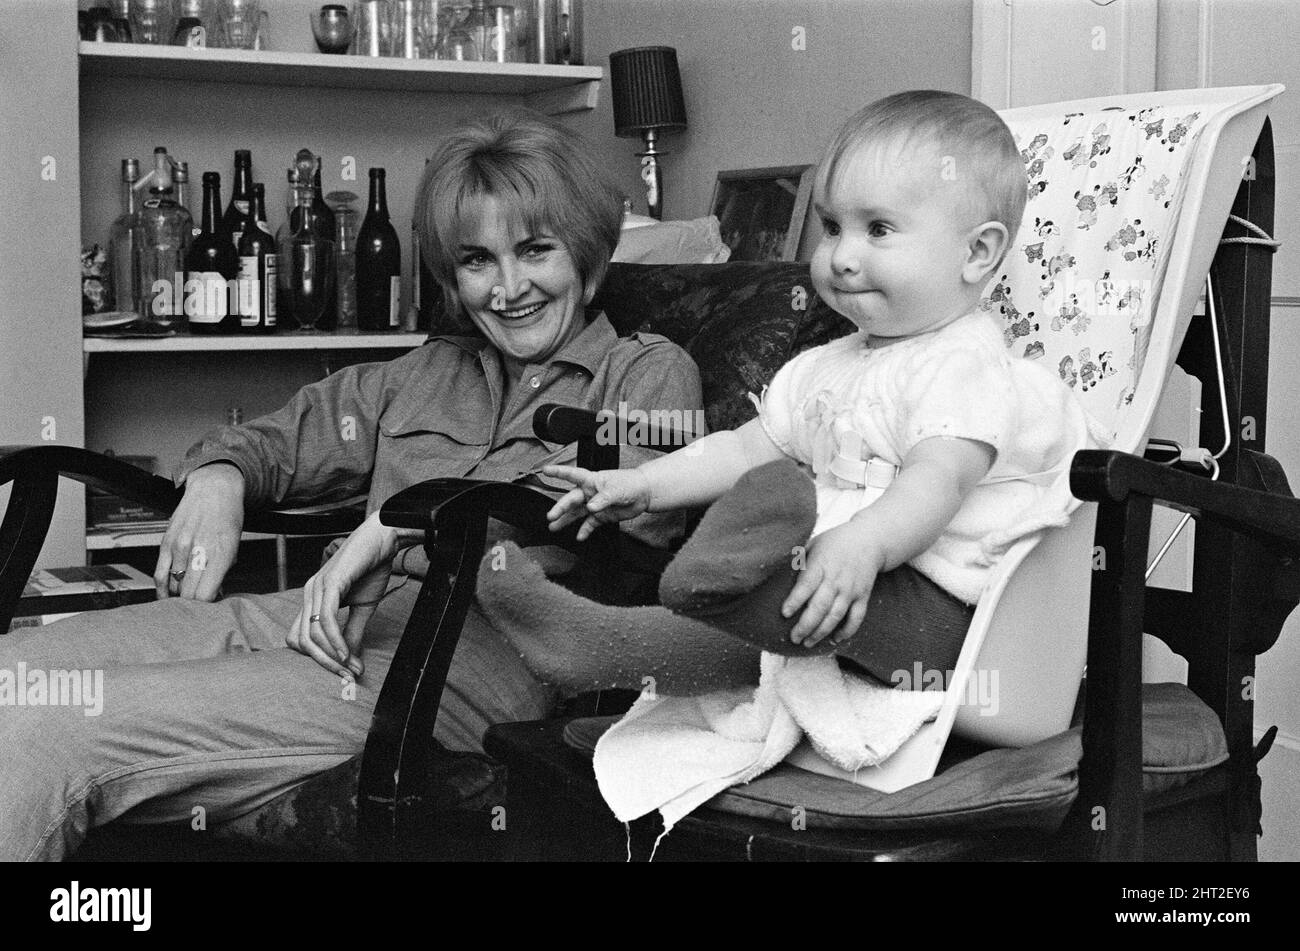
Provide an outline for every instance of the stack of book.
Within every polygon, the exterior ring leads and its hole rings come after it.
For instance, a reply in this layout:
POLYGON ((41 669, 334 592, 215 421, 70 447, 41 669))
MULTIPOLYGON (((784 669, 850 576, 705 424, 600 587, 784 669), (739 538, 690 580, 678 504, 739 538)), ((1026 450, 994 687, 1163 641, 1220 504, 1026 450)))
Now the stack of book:
POLYGON ((124 564, 38 569, 30 577, 8 629, 44 625, 89 610, 100 610, 155 600, 155 588, 152 578, 135 568, 124 564))

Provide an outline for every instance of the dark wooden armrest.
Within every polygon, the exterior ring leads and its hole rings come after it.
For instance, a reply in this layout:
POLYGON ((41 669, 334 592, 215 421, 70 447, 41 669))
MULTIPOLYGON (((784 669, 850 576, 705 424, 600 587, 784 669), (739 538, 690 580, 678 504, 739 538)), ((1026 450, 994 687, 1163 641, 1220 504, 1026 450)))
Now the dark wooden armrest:
POLYGON ((1101 502, 1122 502, 1135 494, 1190 512, 1198 518, 1214 520, 1237 532, 1253 537, 1290 556, 1300 555, 1300 500, 1295 499, 1276 460, 1262 453, 1245 452, 1252 465, 1254 479, 1267 486, 1267 490, 1232 483, 1216 481, 1129 454, 1104 450, 1085 450, 1076 454, 1071 467, 1070 484, 1073 494, 1080 499, 1101 502))
POLYGON ((538 407, 533 416, 533 428, 538 437, 549 442, 566 444, 578 442, 578 465, 592 470, 618 468, 618 448, 624 436, 632 435, 637 446, 668 452, 682 447, 702 434, 676 428, 650 416, 643 420, 630 420, 618 417, 608 410, 595 411, 549 403, 538 407))
MULTIPOLYGON (((184 493, 168 479, 146 472, 126 462, 81 448, 55 445, 0 447, 0 487, 11 482, 13 486, 0 528, 0 631, 8 626, 47 535, 56 501, 60 476, 122 496, 168 514, 174 511, 184 493)), ((248 531, 294 535, 338 535, 352 531, 364 518, 364 510, 348 507, 334 510, 307 512, 258 511, 246 513, 244 527, 248 531)))

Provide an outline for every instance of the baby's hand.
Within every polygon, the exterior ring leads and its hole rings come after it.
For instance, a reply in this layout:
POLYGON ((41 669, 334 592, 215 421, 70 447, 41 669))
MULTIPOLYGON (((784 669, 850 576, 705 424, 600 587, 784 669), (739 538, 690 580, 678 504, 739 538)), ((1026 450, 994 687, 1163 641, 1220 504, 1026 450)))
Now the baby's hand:
POLYGON ((632 518, 646 511, 650 503, 650 487, 645 475, 636 469, 591 471, 578 467, 547 465, 542 470, 544 474, 570 482, 577 487, 562 496, 547 514, 550 530, 557 531, 577 520, 585 518, 576 535, 578 541, 584 541, 601 524, 632 518))
POLYGON ((792 642, 811 648, 833 632, 835 644, 842 644, 856 633, 865 616, 875 579, 884 564, 884 555, 874 544, 864 543, 862 535, 846 526, 839 526, 816 537, 811 544, 805 568, 782 607, 782 614, 788 618, 804 606, 803 614, 791 633, 792 642))

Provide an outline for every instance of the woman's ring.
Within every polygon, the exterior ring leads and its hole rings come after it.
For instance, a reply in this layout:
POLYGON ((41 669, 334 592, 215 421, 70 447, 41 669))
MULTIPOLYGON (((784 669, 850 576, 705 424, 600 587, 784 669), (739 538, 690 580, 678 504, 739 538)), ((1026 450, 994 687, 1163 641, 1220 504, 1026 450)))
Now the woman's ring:
POLYGON ((319 623, 321 615, 319 614, 314 614, 309 617, 309 623, 319 623))
POLYGON ((174 570, 170 572, 170 576, 174 581, 180 582, 186 574, 186 569, 182 569, 178 570, 174 570))

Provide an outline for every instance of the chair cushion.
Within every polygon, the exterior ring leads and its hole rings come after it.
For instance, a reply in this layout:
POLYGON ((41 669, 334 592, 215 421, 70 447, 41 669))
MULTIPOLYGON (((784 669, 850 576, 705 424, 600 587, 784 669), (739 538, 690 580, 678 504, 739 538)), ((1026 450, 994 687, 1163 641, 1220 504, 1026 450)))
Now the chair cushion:
MULTIPOLYGON (((988 749, 971 755, 953 741, 938 774, 931 779, 890 794, 782 764, 743 787, 734 787, 707 803, 708 809, 789 823, 794 808, 803 808, 807 827, 889 831, 912 829, 1008 828, 1054 830, 1064 818, 1077 793, 1082 727, 1076 727, 1028 747, 988 749)), ((1182 684, 1143 684, 1143 735, 1144 791, 1150 795, 1184 784, 1194 776, 1228 760, 1226 739, 1215 713, 1182 684)), ((617 718, 575 720, 565 729, 565 742, 590 753, 599 737, 617 718)))

